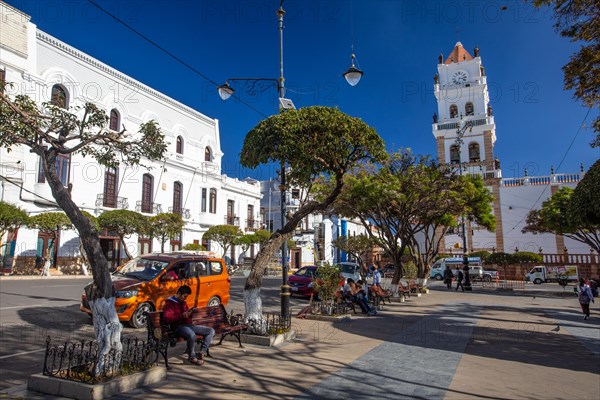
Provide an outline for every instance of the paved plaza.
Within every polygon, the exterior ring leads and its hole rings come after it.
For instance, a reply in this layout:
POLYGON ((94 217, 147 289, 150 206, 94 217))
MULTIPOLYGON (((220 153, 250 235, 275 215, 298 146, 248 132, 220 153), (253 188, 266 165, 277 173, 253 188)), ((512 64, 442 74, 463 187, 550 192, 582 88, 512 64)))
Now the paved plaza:
MULTIPOLYGON (((164 382, 118 396, 114 399, 336 399, 596 399, 600 392, 600 328, 598 302, 592 306, 592 319, 583 321, 576 297, 558 297, 555 293, 537 292, 534 299, 530 292, 500 292, 476 287, 473 293, 447 291, 438 285, 428 294, 410 298, 407 302, 388 305, 374 317, 353 316, 351 320, 335 322, 293 319, 293 325, 298 334, 297 340, 272 348, 250 345, 241 350, 233 341, 212 349, 213 358, 201 367, 192 366, 180 355, 184 349, 182 343, 170 354, 173 368, 164 382), (560 331, 552 331, 558 324, 560 331)), ((34 399, 46 398, 18 389, 9 390, 9 395, 34 399)))

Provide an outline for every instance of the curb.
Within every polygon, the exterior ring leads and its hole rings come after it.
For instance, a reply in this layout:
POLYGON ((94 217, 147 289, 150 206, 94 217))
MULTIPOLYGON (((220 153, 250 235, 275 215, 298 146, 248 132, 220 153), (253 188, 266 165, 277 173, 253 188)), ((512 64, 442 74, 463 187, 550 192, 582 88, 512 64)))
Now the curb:
POLYGON ((49 276, 33 275, 0 275, 0 281, 7 280, 46 280, 51 279, 49 280, 58 279, 86 279, 91 280, 93 279, 92 275, 84 276, 86 275, 53 275, 49 276))

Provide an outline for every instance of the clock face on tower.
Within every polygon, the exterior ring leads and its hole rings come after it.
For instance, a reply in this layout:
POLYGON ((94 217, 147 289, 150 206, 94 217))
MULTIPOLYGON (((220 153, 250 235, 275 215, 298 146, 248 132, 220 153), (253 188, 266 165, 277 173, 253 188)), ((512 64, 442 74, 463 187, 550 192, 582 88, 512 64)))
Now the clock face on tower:
POLYGON ((464 84, 467 80, 467 73, 463 71, 456 71, 452 76, 452 83, 459 85, 464 84))

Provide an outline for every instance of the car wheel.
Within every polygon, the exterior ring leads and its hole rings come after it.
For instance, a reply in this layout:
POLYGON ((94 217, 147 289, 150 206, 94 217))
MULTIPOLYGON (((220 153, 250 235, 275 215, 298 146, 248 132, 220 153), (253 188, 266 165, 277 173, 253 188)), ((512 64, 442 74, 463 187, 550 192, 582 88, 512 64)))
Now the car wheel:
POLYGON ((143 303, 138 306, 134 312, 130 321, 129 320, 129 324, 132 328, 139 329, 146 327, 146 322, 147 318, 145 313, 153 311, 153 306, 149 303, 143 303))
POLYGON ((217 306, 221 304, 220 298, 215 296, 209 299, 207 306, 210 307, 212 307, 217 306))
POLYGON ((487 275, 489 276, 485 276, 484 279, 485 282, 491 282, 491 276, 487 275))
POLYGON ((438 274, 439 275, 435 275, 435 280, 439 281, 442 280, 442 276, 438 274))
POLYGON ((534 284, 541 284, 542 282, 543 281, 539 278, 537 278, 534 280, 534 284))

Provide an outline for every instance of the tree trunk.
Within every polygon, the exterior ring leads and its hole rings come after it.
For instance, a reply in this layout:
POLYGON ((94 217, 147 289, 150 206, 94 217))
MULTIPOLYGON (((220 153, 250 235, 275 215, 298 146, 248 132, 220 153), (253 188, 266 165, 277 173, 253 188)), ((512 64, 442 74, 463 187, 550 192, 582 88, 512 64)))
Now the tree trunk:
MULTIPOLYGON (((121 325, 115 309, 112 282, 107 261, 101 249, 99 236, 88 217, 84 215, 72 199, 69 191, 63 185, 56 173, 55 166, 56 155, 51 151, 42 150, 41 158, 47 182, 57 203, 69 218, 79 233, 81 244, 90 263, 93 277, 93 286, 87 295, 94 314, 94 327, 99 346, 99 354, 107 354, 113 348, 120 350, 120 341, 121 325)), ((109 365, 101 364, 102 370, 109 365)))
MULTIPOLYGON (((127 247, 127 246, 124 240, 124 237, 120 237, 120 241, 121 245, 123 248, 128 259, 129 260, 131 260, 133 258, 127 247)), ((120 264, 122 262, 119 260, 118 264, 120 264)))

